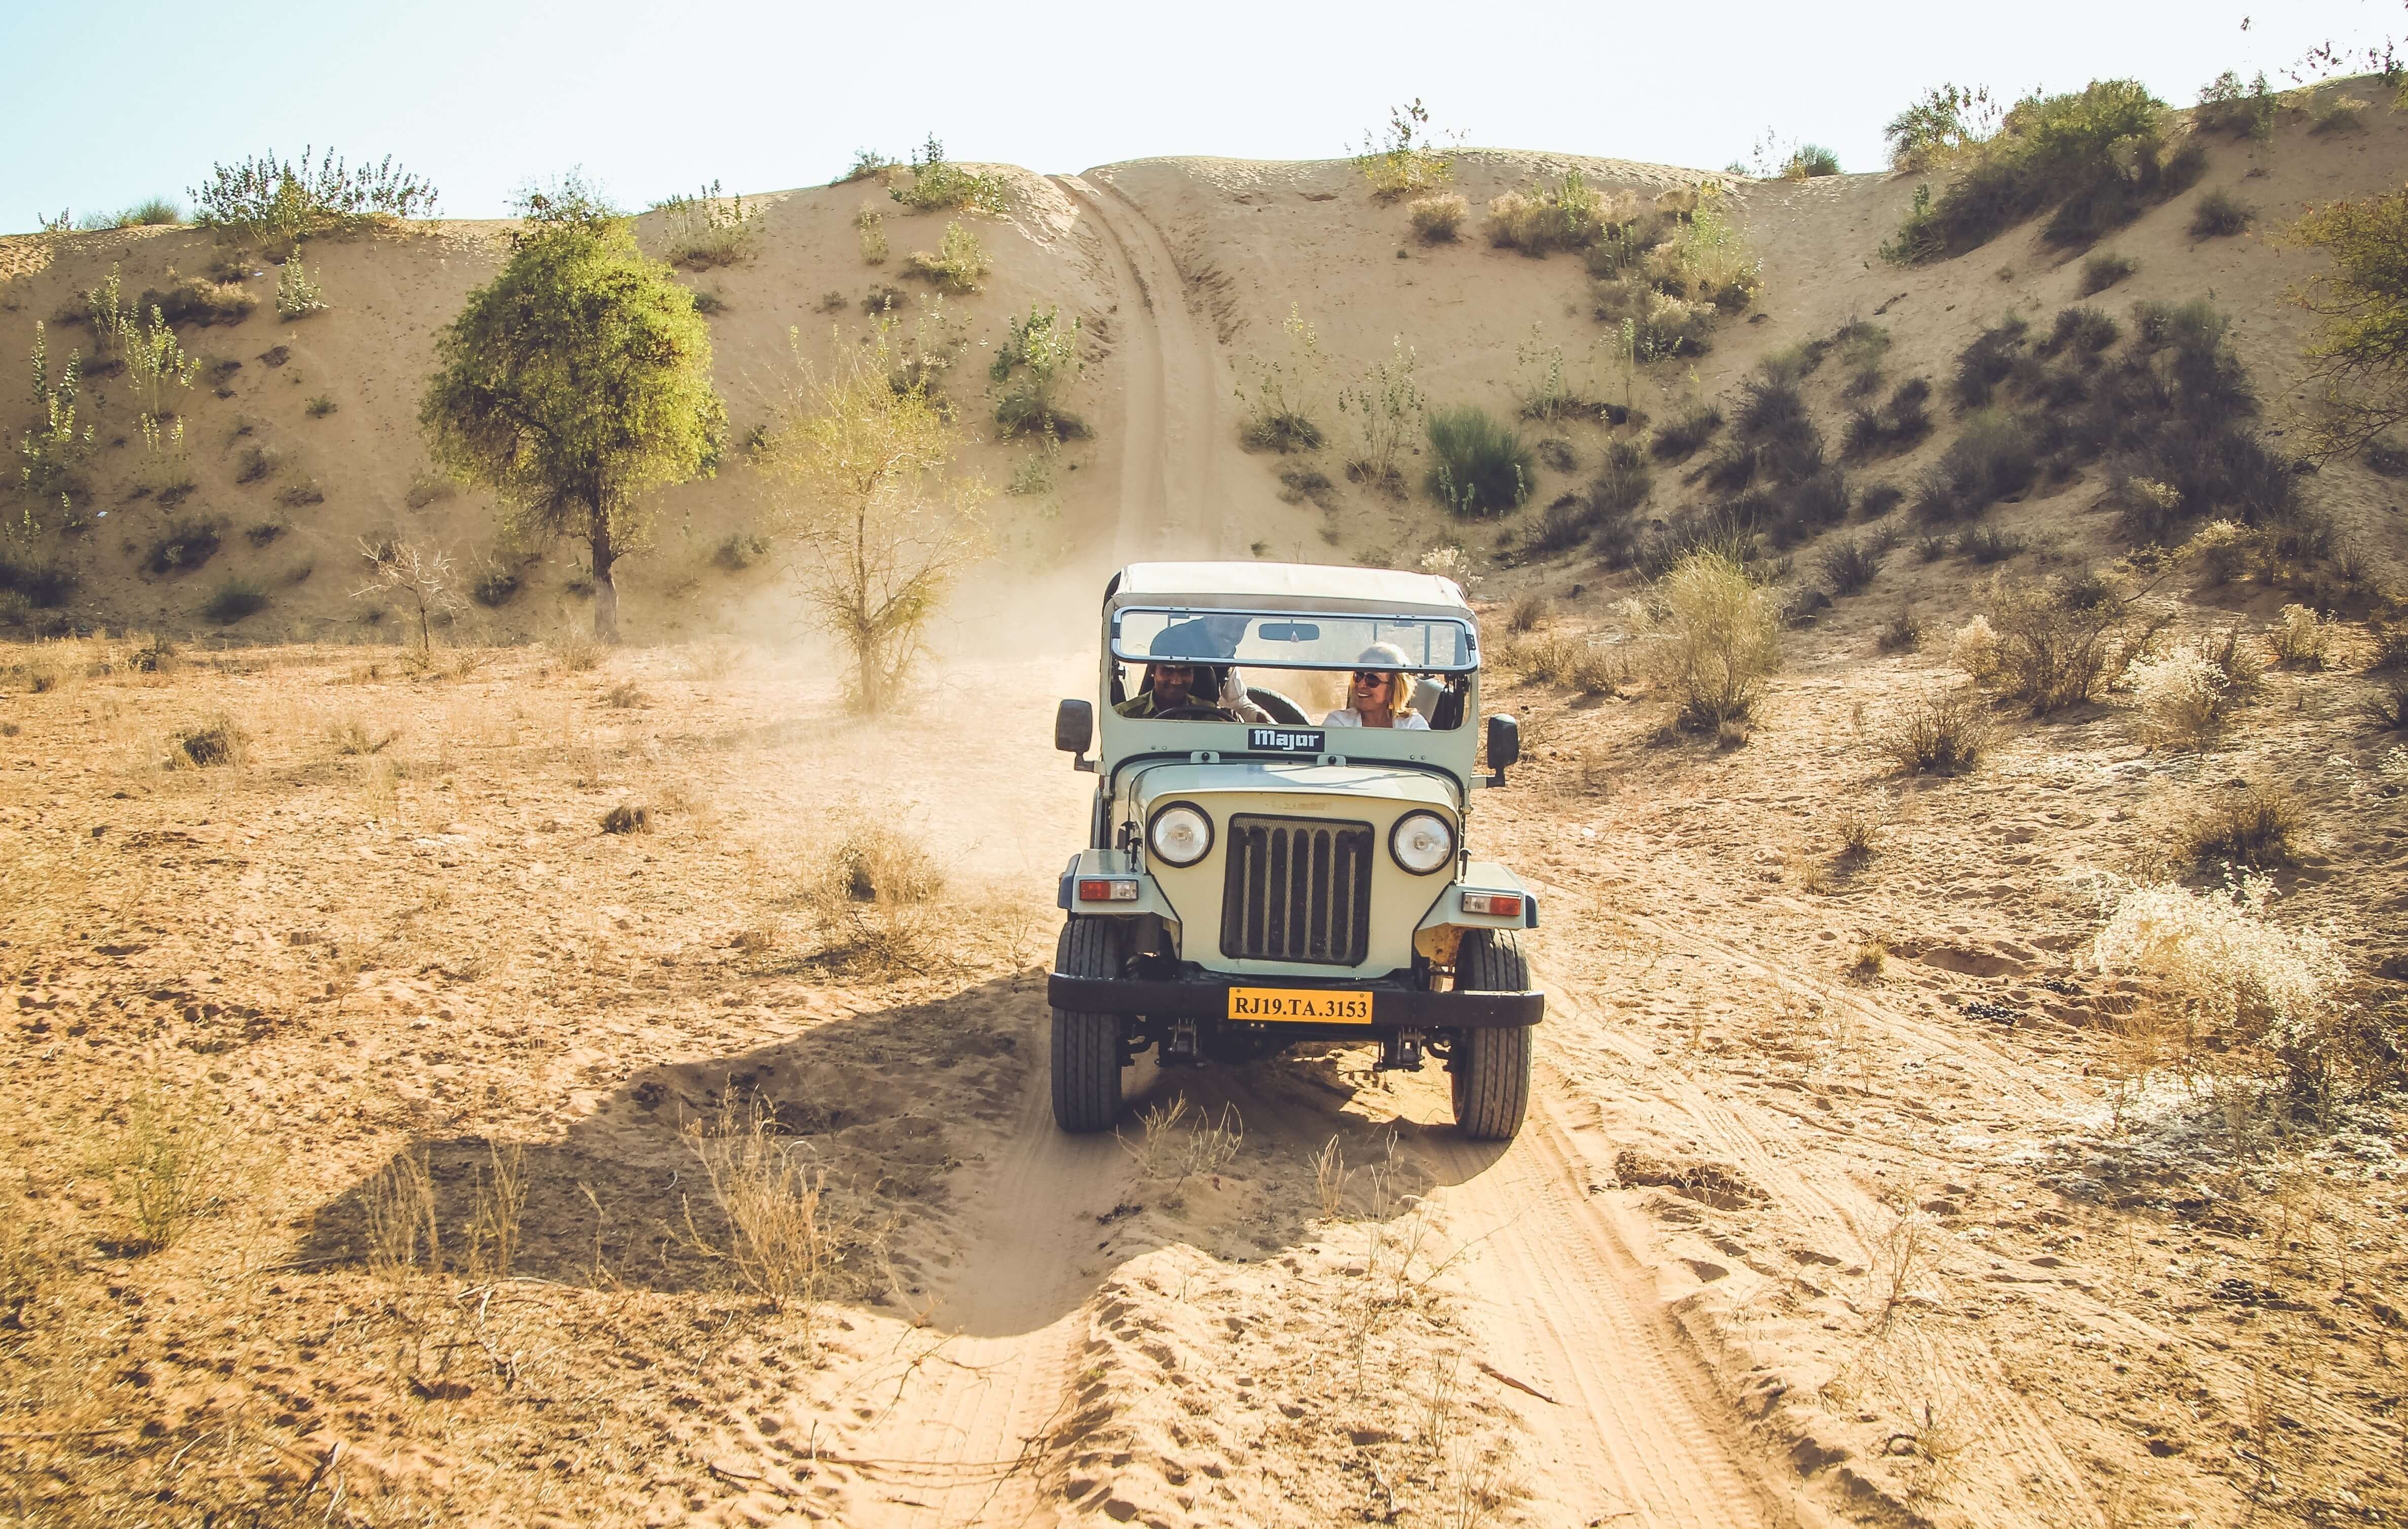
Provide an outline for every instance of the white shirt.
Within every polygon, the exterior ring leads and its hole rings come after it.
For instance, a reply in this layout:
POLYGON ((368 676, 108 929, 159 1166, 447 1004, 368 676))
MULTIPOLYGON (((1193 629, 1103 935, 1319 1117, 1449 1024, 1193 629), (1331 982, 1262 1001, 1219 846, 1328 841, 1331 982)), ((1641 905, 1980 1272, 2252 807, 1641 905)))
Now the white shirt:
MULTIPOLYGON (((1321 725, 1327 728, 1360 727, 1364 725, 1360 713, 1356 708, 1348 707, 1332 710, 1323 720, 1321 725)), ((1391 724, 1395 730, 1428 730, 1428 722, 1418 713, 1408 711, 1395 716, 1391 724)))

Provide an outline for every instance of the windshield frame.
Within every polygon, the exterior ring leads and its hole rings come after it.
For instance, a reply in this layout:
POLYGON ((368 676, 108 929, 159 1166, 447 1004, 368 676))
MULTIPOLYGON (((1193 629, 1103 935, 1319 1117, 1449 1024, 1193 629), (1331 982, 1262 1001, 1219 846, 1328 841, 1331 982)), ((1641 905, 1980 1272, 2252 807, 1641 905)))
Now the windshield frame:
POLYGON ((1124 619, 1129 615, 1166 616, 1165 630, 1182 621, 1237 616, 1302 622, 1354 621, 1407 625, 1452 625, 1460 632, 1459 650, 1470 655, 1466 663, 1430 665, 1405 664, 1399 672, 1420 675, 1473 674, 1482 667, 1477 628, 1470 616, 1439 612, 1406 613, 1391 610, 1274 609, 1226 607, 1134 604, 1111 609, 1107 624, 1105 647, 1108 661, 1144 664, 1172 663, 1259 669, 1340 672, 1361 666, 1358 659, 1337 660, 1333 654, 1316 654, 1311 661, 1284 662, 1273 658, 1175 656, 1123 651, 1121 635, 1124 619))

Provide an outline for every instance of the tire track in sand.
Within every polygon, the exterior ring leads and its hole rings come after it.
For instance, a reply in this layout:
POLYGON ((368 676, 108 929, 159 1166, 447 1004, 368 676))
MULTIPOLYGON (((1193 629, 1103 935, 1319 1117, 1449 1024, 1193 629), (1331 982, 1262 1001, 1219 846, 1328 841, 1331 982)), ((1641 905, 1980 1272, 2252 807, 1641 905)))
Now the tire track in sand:
MULTIPOLYGON (((1031 1068, 1022 1107, 983 1172, 968 1187, 982 1202, 979 1218, 965 1229, 964 1252, 955 1279, 929 1317, 931 1328, 953 1336, 930 1346, 915 1363, 865 1375, 851 1389, 881 1416, 855 1437, 856 1464, 882 1499, 860 1522, 923 1529, 1051 1523, 1054 1511, 1039 1494, 1039 1466, 1047 1437, 1070 1408, 1074 1368, 1087 1335, 1089 1286, 1080 1273, 1099 1212, 1109 1208, 1125 1178, 1124 1155, 1112 1136, 1074 1136, 1054 1129, 1044 1068, 1031 1068)), ((1028 1035, 1041 1036, 1042 1009, 1028 1035)))
POLYGON ((1123 297, 1111 326, 1123 368, 1120 509, 1113 531, 1115 564, 1168 556, 1217 554, 1226 548, 1228 529, 1214 510, 1214 447, 1220 423, 1220 399, 1212 348, 1185 305, 1182 285, 1170 250, 1152 222, 1118 191, 1079 176, 1052 177, 1095 221, 1123 297))
MULTIPOLYGON (((1511 1145, 1472 1142, 1456 1134, 1437 1069, 1400 1086, 1399 1151, 1423 1161, 1455 1242, 1468 1250, 1468 1317, 1479 1358, 1515 1393, 1506 1397, 1526 1427, 1522 1512, 1528 1522, 1550 1526, 1615 1525, 1617 1529, 1736 1529, 1827 1521, 1793 1489, 1782 1493, 1749 1444, 1735 1438, 1742 1424, 1665 1310, 1653 1276, 1585 1187, 1592 1175, 1569 1135, 1563 1080, 1541 1064, 1528 1122, 1511 1145)), ((1237 1105, 1254 1142, 1293 1157, 1302 1173, 1330 1127, 1341 1125, 1323 1090, 1275 1065, 1191 1075, 1190 1094, 1237 1105)))

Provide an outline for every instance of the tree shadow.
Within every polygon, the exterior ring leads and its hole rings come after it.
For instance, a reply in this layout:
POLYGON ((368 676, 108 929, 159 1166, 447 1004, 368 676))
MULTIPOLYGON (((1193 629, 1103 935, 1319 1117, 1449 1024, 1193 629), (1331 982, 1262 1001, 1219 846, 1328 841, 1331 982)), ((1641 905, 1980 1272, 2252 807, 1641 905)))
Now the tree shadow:
MULTIPOLYGON (((694 1144, 727 1110, 759 1110, 879 1233, 872 1259, 840 1284, 862 1305, 934 1300, 928 1286, 952 1291, 933 1320, 971 1332, 1028 1331, 1077 1308, 1125 1261, 1177 1240, 1256 1258, 1317 1239, 1314 1154, 1334 1136, 1348 1163, 1404 1162, 1420 1188, 1476 1178, 1507 1144, 1464 1142, 1444 1121, 1443 1092, 1422 1088, 1413 1119, 1375 1119, 1391 1101, 1354 1096, 1346 1077, 1369 1066, 1366 1049, 1320 1048, 1237 1068, 1132 1069, 1119 1136, 1068 1136, 1054 1128, 1047 1104, 1047 1010, 1041 969, 986 979, 944 997, 818 1024, 803 1034, 731 1056, 651 1067, 636 1075, 555 1140, 520 1143, 524 1188, 512 1273, 575 1286, 682 1293, 728 1288, 732 1272, 721 1253, 734 1240, 694 1144), (1183 1093, 1196 1120, 1233 1109, 1244 1123, 1244 1150, 1222 1172, 1227 1194, 1180 1218, 1123 1217, 1134 1200, 1167 1197, 1140 1177, 1145 1111, 1183 1093), (981 1293, 982 1282, 1013 1286, 1014 1297, 981 1293), (1004 1264, 1037 1278, 996 1279, 1004 1264)), ((463 1267, 465 1237, 505 1138, 461 1135, 414 1142, 323 1205, 308 1220, 294 1262, 322 1268, 364 1267, 370 1262, 371 1199, 403 1156, 422 1154, 447 1267, 463 1267)))

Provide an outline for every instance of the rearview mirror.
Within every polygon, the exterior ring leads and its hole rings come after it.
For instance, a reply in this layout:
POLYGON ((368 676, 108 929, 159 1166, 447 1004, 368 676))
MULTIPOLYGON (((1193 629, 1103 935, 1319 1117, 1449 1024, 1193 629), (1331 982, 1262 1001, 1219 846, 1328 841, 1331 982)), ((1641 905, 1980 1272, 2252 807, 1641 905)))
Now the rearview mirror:
POLYGON ((1054 741, 1057 750, 1077 755, 1084 753, 1091 745, 1094 732, 1094 711, 1092 703, 1082 699, 1066 698, 1058 703, 1054 741))
POLYGON ((1518 761, 1520 749, 1517 720, 1509 715, 1496 714, 1486 719, 1486 740, 1487 761, 1496 781, 1501 784, 1504 769, 1518 761))
POLYGON ((1319 640, 1321 634, 1318 624, 1306 622, 1265 622, 1257 628, 1257 636, 1264 641, 1295 643, 1319 640))

